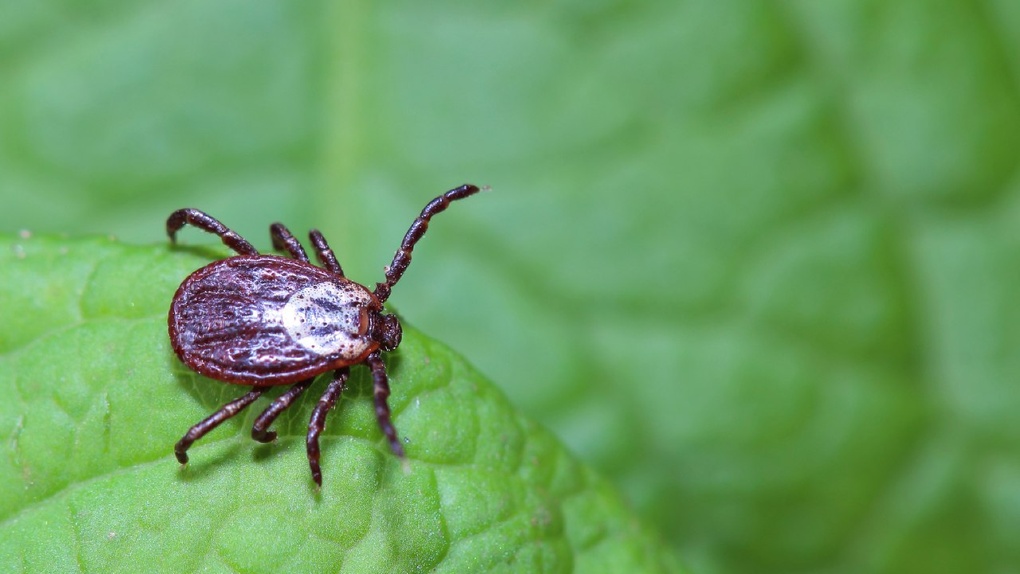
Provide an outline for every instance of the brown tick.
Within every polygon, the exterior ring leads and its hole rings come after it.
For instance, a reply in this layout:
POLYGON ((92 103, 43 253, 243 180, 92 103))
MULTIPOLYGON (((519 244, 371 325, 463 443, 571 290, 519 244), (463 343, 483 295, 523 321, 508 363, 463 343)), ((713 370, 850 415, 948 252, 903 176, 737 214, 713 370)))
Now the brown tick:
POLYGON ((251 433, 255 441, 271 442, 277 435, 268 429, 274 420, 310 386, 317 375, 332 370, 333 377, 311 414, 306 440, 307 454, 314 482, 321 486, 319 437, 324 428, 326 414, 337 402, 353 365, 364 364, 371 370, 374 386, 374 402, 377 421, 393 452, 403 460, 404 452, 391 418, 387 399, 390 393, 386 368, 380 352, 395 350, 401 340, 401 324, 395 315, 385 313, 383 305, 411 261, 414 246, 424 235, 433 216, 445 210, 451 202, 476 194, 480 188, 467 184, 451 190, 429 202, 410 227, 385 274, 385 282, 377 283, 373 291, 348 279, 322 234, 312 229, 310 238, 321 267, 313 266, 301 245, 285 226, 276 222, 269 228, 274 248, 288 253, 292 258, 259 254, 250 243, 211 216, 192 208, 172 212, 165 227, 172 242, 182 226, 189 224, 216 235, 238 255, 214 262, 192 273, 177 289, 168 316, 170 342, 179 359, 194 371, 220 381, 254 387, 248 393, 228 403, 190 429, 175 446, 175 455, 181 464, 188 462, 187 449, 197 440, 251 404, 272 386, 291 385, 256 418, 251 433))

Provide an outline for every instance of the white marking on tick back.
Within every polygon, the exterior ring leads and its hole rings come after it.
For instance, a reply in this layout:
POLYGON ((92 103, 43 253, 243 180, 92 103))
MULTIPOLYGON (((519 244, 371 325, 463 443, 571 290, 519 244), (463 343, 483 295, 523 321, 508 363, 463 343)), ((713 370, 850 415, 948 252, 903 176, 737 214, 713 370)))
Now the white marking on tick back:
POLYGON ((368 338, 360 335, 362 310, 369 302, 368 294, 354 288, 330 282, 321 282, 309 286, 294 293, 281 310, 281 316, 284 327, 290 336, 303 347, 318 354, 331 354, 341 352, 352 357, 360 356, 369 346, 368 338))

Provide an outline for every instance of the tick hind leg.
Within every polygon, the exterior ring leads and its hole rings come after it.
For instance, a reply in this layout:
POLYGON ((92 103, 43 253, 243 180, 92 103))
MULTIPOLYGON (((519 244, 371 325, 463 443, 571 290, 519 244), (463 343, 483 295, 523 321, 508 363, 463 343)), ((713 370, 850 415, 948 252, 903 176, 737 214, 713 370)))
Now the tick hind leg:
POLYGON ((305 262, 309 262, 309 258, 303 248, 298 241, 282 223, 273 223, 270 227, 270 233, 274 249, 287 252, 295 259, 305 262))
POLYGON ((257 251, 249 242, 214 218, 197 209, 185 208, 173 212, 169 217, 166 223, 167 233, 172 242, 176 242, 176 233, 187 224, 191 225, 220 237, 223 243, 241 255, 257 255, 257 251))
POLYGON ((306 440, 307 454, 313 479, 317 485, 322 486, 322 479, 320 465, 320 457, 319 436, 325 427, 325 420, 329 410, 333 408, 345 387, 349 372, 348 368, 335 370, 333 379, 319 400, 311 415, 306 440))
POLYGON ((267 430, 279 415, 291 405, 313 382, 315 378, 310 378, 293 385, 276 399, 256 418, 251 431, 252 438, 257 441, 265 443, 271 442, 277 438, 277 432, 267 430))
POLYGON ((267 387, 256 387, 241 397, 228 403, 202 421, 190 428, 182 438, 175 446, 175 456, 182 465, 188 462, 187 451, 194 442, 201 438, 221 424, 239 413, 253 402, 260 397, 267 387))

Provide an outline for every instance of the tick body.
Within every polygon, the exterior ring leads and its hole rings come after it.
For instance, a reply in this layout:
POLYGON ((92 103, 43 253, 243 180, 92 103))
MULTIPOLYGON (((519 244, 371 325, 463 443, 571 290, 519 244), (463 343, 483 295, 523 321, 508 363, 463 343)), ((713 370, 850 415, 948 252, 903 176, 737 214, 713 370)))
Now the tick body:
POLYGON ((187 449, 197 440, 251 404, 272 386, 291 385, 254 420, 252 438, 263 443, 274 440, 277 433, 268 430, 275 418, 309 387, 317 375, 333 370, 333 377, 312 413, 305 442, 313 480, 321 486, 318 439, 325 425, 325 416, 340 397, 352 365, 365 364, 372 372, 376 418, 393 452, 402 459, 405 455, 391 420, 387 399, 390 393, 387 372, 380 353, 394 350, 401 341, 400 319, 384 311, 384 303, 410 263, 413 248, 425 233, 432 216, 446 209, 450 202, 478 193, 479 187, 464 184, 430 201, 409 228, 382 280, 373 290, 347 279, 323 236, 314 229, 309 235, 322 268, 312 264, 298 240, 279 222, 269 227, 274 247, 291 257, 259 254, 250 243, 212 217, 196 209, 180 209, 169 216, 166 228, 172 242, 183 225, 189 224, 219 236, 238 255, 212 263, 194 272, 179 286, 167 317, 171 344, 179 359, 194 371, 217 380, 253 387, 247 394, 227 404, 191 428, 175 446, 175 455, 182 464, 188 462, 187 449))

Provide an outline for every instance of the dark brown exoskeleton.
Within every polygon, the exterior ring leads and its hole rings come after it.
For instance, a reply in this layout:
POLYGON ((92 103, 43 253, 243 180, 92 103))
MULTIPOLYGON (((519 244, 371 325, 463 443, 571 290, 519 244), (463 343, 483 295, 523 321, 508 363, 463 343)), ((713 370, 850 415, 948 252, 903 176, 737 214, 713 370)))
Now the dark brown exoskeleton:
POLYGON ((429 202, 410 227, 385 274, 385 281, 377 283, 373 292, 347 278, 322 234, 313 229, 309 235, 322 268, 313 265, 297 239, 279 222, 269 227, 274 248, 288 253, 291 258, 259 254, 250 243, 212 217, 196 209, 181 209, 171 214, 166 225, 171 242, 186 223, 216 235, 238 255, 212 263, 194 272, 180 285, 172 301, 167 324, 172 346, 181 361, 198 373, 217 380, 254 387, 247 394, 227 404, 191 428, 175 446, 175 455, 182 465, 188 461, 187 450, 197 440, 251 404, 272 386, 292 385, 257 417, 250 433, 256 441, 271 442, 277 434, 269 429, 273 421, 301 395, 319 374, 332 370, 333 378, 313 410, 306 438, 307 453, 313 480, 321 486, 319 436, 324 428, 326 414, 337 402, 353 365, 366 364, 372 372, 376 418, 394 454, 404 459, 404 451, 392 422, 387 399, 390 393, 386 368, 380 353, 394 350, 401 341, 401 324, 396 316, 385 312, 383 305, 410 263, 414 246, 426 232, 431 217, 445 210, 451 202, 478 193, 479 187, 467 184, 451 190, 429 202))

